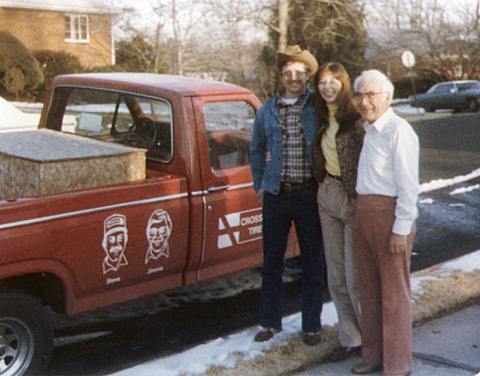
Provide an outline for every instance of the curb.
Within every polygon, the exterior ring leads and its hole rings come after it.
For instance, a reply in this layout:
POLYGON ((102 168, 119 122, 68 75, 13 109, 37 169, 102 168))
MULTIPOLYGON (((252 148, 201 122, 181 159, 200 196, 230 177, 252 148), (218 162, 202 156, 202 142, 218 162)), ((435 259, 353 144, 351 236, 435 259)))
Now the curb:
MULTIPOLYGON (((469 257, 480 252, 479 251, 439 264, 411 274, 412 296, 413 326, 418 326, 426 322, 452 313, 466 307, 480 302, 480 267, 469 261, 469 257), (459 262, 470 267, 464 268, 457 267, 459 262)), ((202 375, 209 376, 242 376, 253 373, 257 376, 288 376, 307 370, 324 362, 327 357, 338 345, 338 325, 332 327, 324 325, 322 342, 316 346, 312 347, 304 345, 299 334, 287 339, 285 345, 273 345, 259 357, 249 361, 239 360, 234 368, 227 368, 216 366, 210 368, 202 375)))

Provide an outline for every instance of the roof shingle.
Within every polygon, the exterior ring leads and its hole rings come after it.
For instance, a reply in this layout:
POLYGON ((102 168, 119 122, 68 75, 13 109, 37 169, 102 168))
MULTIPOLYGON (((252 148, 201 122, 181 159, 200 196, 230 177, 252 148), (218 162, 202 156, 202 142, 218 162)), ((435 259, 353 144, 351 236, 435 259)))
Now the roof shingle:
POLYGON ((70 12, 100 13, 107 13, 111 12, 105 0, 75 0, 74 2, 70 2, 63 0, 14 0, 10 1, 6 0, 0 0, 0 8, 2 7, 26 9, 45 10, 55 11, 70 12))

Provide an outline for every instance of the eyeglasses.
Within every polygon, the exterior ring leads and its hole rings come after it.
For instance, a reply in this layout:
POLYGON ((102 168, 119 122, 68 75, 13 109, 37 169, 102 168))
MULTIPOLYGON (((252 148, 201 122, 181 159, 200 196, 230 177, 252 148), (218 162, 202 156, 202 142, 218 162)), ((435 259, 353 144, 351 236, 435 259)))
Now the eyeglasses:
POLYGON ((281 72, 281 73, 285 78, 292 79, 294 76, 300 79, 302 79, 306 77, 307 72, 306 70, 302 71, 298 70, 292 70, 286 69, 281 72))
POLYGON ((355 92, 353 95, 354 99, 358 101, 360 101, 364 98, 366 97, 368 101, 374 99, 375 96, 379 94, 383 94, 386 92, 371 92, 363 93, 355 92))

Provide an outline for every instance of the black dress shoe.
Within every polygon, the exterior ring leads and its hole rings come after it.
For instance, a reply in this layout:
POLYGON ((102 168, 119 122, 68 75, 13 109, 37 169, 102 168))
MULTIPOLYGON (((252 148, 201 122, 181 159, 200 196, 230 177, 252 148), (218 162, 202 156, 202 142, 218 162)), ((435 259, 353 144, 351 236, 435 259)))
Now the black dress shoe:
POLYGON ((341 347, 334 350, 330 355, 328 359, 332 362, 339 362, 347 358, 352 355, 357 354, 361 352, 361 346, 357 346, 359 347, 341 347))
POLYGON ((382 365, 373 365, 362 363, 356 365, 352 368, 352 372, 355 374, 367 374, 382 370, 382 365))
POLYGON ((257 333, 253 340, 256 342, 264 342, 270 340, 276 334, 282 331, 280 330, 282 329, 266 328, 265 329, 257 333))
POLYGON ((305 344, 309 346, 314 346, 321 342, 321 331, 316 331, 318 332, 303 332, 302 335, 302 339, 305 344))

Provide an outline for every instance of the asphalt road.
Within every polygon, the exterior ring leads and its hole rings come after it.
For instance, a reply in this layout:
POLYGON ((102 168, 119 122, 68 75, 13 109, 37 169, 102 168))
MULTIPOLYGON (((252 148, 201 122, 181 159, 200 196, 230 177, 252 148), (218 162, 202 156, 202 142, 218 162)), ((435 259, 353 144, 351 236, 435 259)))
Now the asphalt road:
MULTIPOLYGON (((56 315, 51 315, 57 324, 56 335, 56 345, 48 374, 53 375, 101 375, 124 369, 145 361, 178 352, 203 342, 256 324, 259 295, 260 270, 253 270, 218 281, 209 282, 190 288, 87 314, 71 319, 56 315)), ((461 255, 480 248, 480 219, 477 214, 480 206, 480 190, 451 195, 453 189, 480 184, 480 178, 450 187, 421 194, 419 207, 420 213, 412 259, 412 270, 418 270, 461 255)), ((480 114, 454 114, 445 113, 408 117, 419 137, 421 146, 420 169, 421 183, 468 174, 480 167, 480 114)), ((300 267, 298 258, 287 261, 286 310, 286 314, 299 311, 300 267)))
MULTIPOLYGON (((478 216, 480 203, 480 190, 474 190, 468 193, 450 194, 457 188, 473 186, 480 183, 479 178, 454 186, 423 193, 419 197, 419 209, 420 215, 417 224, 417 233, 414 246, 412 261, 412 270, 418 270, 464 254, 480 248, 480 217, 478 216)), ((419 138, 420 144, 420 183, 426 183, 439 179, 449 179, 453 177, 466 175, 480 168, 480 117, 479 113, 441 113, 413 117, 409 119, 419 138)))

